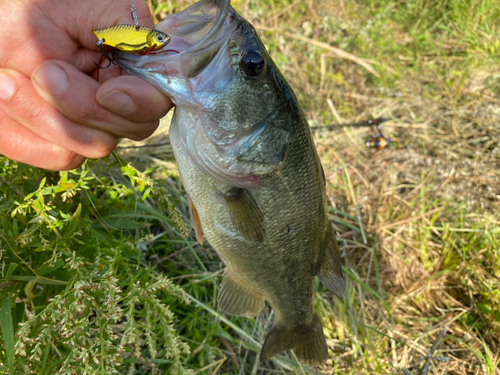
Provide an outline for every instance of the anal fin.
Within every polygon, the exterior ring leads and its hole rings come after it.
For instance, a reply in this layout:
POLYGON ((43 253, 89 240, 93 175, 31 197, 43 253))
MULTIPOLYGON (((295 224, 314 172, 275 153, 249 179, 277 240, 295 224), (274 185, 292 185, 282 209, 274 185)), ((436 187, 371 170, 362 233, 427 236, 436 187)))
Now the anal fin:
POLYGON ((341 299, 346 295, 345 284, 343 277, 341 265, 341 259, 337 241, 333 229, 330 223, 326 239, 327 242, 324 255, 319 268, 318 276, 323 285, 332 293, 341 299))
POLYGON ((218 297, 219 307, 222 311, 232 315, 239 316, 253 317, 259 313, 263 306, 263 296, 259 293, 250 288, 247 284, 237 278, 229 268, 226 268, 218 297))
POLYGON ((222 192, 218 192, 217 195, 223 199, 229 214, 231 221, 238 233, 248 241, 263 242, 265 238, 266 234, 264 226, 264 218, 257 204, 247 189, 232 187, 226 193, 222 192))
POLYGON ((323 365, 328 357, 328 349, 321 322, 317 314, 314 311, 314 316, 310 324, 300 327, 292 329, 287 329, 281 326, 279 321, 275 322, 267 336, 262 349, 260 358, 263 360, 269 359, 275 355, 287 350, 293 349, 299 360, 306 364, 314 367, 323 365))
POLYGON ((203 230, 198 212, 191 199, 189 195, 187 195, 188 201, 188 207, 192 225, 197 241, 201 244, 203 244, 204 235, 203 230))

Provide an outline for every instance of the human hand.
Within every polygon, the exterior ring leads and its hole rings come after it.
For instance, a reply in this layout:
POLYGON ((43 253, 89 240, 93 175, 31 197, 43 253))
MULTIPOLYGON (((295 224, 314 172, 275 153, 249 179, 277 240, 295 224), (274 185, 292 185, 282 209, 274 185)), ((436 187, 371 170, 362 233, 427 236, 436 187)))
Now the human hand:
MULTIPOLYGON (((17 0, 0 2, 0 139, 0 153, 12 159, 39 167, 55 170, 71 169, 81 165, 86 158, 98 158, 108 155, 115 147, 120 137, 142 140, 152 134, 158 125, 160 120, 172 107, 171 101, 150 84, 138 78, 125 75, 115 67, 100 71, 98 82, 94 79, 97 69, 93 62, 98 62, 101 55, 97 47, 93 30, 120 24, 131 24, 130 0, 87 0, 83 1, 65 0, 54 1, 44 0, 17 0)), ((135 4, 140 26, 154 27, 147 4, 141 0, 135 4)))

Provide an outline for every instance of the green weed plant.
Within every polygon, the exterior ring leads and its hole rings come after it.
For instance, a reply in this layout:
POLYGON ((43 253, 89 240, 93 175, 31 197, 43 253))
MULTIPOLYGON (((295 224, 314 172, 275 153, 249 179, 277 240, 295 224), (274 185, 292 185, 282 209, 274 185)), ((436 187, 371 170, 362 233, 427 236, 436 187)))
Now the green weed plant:
POLYGON ((188 303, 183 290, 145 263, 140 245, 148 236, 143 231, 151 224, 141 218, 136 203, 153 199, 171 215, 165 221, 178 239, 186 229, 173 201, 161 186, 148 175, 154 170, 141 173, 128 164, 120 169, 129 180, 129 184, 115 184, 103 175, 97 176, 91 170, 92 161, 73 171, 57 173, 42 171, 1 157, 0 162, 0 298, 2 302, 1 321, 5 350, 0 350, 0 372, 12 374, 108 374, 126 372, 130 374, 153 369, 182 374, 187 372, 182 363, 189 351, 188 347, 179 337, 174 328, 174 316, 167 302, 173 299, 188 303))

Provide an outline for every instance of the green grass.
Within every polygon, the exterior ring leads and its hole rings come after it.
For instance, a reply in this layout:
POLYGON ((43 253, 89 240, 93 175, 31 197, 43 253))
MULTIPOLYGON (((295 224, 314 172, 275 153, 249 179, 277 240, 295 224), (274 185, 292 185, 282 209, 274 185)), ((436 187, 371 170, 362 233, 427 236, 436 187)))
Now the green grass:
MULTIPOLYGON (((421 0, 394 1, 286 0, 233 0, 233 6, 256 26, 272 55, 296 91, 312 126, 352 122, 379 116, 390 118, 383 131, 398 137, 400 144, 412 148, 374 152, 363 146, 375 129, 363 128, 317 129, 314 134, 327 178, 332 207, 329 211, 341 245, 349 297, 340 302, 317 283, 316 308, 322 319, 331 356, 321 373, 331 374, 497 374, 500 361, 500 216, 500 107, 497 100, 500 90, 500 5, 497 1, 421 0), (347 51, 374 67, 374 75, 357 62, 340 57, 321 43, 347 51)), ((199 246, 191 233, 184 238, 187 205, 169 145, 142 149, 120 149, 106 161, 93 161, 70 173, 52 173, 0 159, 0 295, 2 310, 12 301, 11 313, 0 311, 0 373, 29 373, 71 373, 73 365, 84 363, 90 373, 108 373, 107 366, 128 374, 164 374, 191 370, 199 374, 304 374, 316 372, 298 363, 292 352, 261 364, 257 355, 274 315, 268 307, 254 319, 228 317, 217 312, 216 299, 224 265, 207 243, 199 246), (10 326, 14 332, 14 357, 10 326)), ((161 0, 153 3, 159 19, 190 4, 187 0, 172 3, 161 0)), ((165 125, 149 143, 159 143, 167 139, 165 125)))

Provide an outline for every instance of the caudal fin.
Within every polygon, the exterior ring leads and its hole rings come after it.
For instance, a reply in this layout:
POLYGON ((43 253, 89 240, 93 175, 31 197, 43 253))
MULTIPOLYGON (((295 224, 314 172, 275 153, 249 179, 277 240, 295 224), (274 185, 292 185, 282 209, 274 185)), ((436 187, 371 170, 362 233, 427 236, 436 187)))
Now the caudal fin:
POLYGON ((265 360, 269 359, 275 355, 287 350, 293 349, 299 360, 305 364, 313 367, 322 365, 328 357, 328 353, 326 341, 324 336, 321 321, 315 312, 312 322, 307 326, 296 329, 289 330, 280 326, 279 321, 275 322, 268 335, 261 351, 261 360, 265 360))

